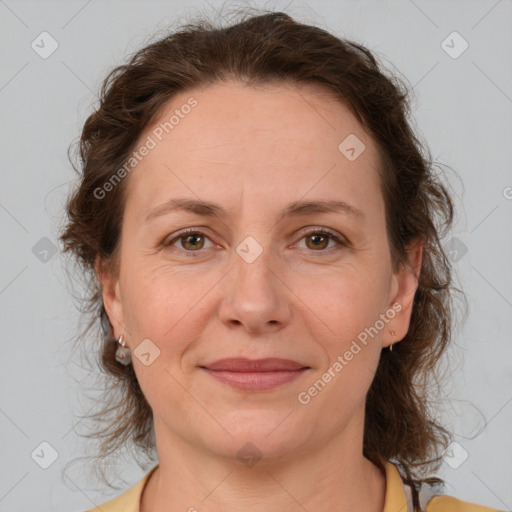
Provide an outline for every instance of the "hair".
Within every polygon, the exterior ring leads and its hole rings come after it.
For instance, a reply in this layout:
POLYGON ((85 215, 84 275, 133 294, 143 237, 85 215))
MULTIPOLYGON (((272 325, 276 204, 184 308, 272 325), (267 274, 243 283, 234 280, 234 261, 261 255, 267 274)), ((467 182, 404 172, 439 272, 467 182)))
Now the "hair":
POLYGON ((364 456, 378 465, 387 460, 396 462, 409 481, 418 482, 439 466, 451 434, 432 418, 431 404, 432 381, 452 334, 452 269, 440 242, 453 223, 453 203, 446 185, 441 182, 429 151, 415 133, 410 120, 410 92, 403 79, 387 72, 365 46, 336 36, 319 27, 299 23, 283 12, 259 11, 256 15, 250 12, 229 26, 217 26, 204 17, 187 24, 149 44, 132 55, 128 62, 113 69, 103 81, 98 108, 86 119, 78 145, 80 160, 79 183, 68 199, 66 210, 68 218, 60 237, 64 252, 70 252, 88 279, 87 296, 83 298, 82 312, 90 316, 86 331, 103 324, 108 328, 98 331, 101 342, 101 368, 108 380, 104 393, 104 407, 91 416, 102 424, 93 435, 102 440, 100 459, 107 457, 131 440, 140 452, 148 454, 153 450, 152 411, 141 390, 132 366, 123 366, 116 361, 110 324, 102 301, 101 288, 95 272, 95 263, 98 259, 114 272, 118 270, 120 233, 125 201, 127 179, 121 180, 109 193, 108 200, 96 199, 95 190, 104 185, 128 159, 142 133, 177 93, 216 83, 235 81, 251 86, 286 83, 316 85, 331 93, 352 112, 377 145, 381 163, 379 173, 385 206, 387 236, 394 271, 409 264, 408 250, 415 241, 422 240, 423 254, 409 330, 405 338, 390 351, 382 351, 374 379, 367 395, 363 447, 364 456))

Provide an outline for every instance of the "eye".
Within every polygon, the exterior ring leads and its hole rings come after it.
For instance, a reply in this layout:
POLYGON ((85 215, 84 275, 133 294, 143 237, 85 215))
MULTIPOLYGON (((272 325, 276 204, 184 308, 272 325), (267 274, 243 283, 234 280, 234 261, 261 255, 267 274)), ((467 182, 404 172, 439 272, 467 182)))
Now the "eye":
MULTIPOLYGON (((185 252, 188 257, 194 257, 198 256, 202 249, 205 249, 205 240, 210 240, 208 236, 203 232, 193 228, 188 228, 169 239, 164 241, 161 245, 164 249, 185 252), (178 242, 182 247, 175 247, 178 242)), ((310 249, 313 252, 332 252, 327 250, 330 241, 335 241, 335 246, 329 249, 337 250, 343 247, 348 247, 349 243, 341 236, 336 233, 325 228, 315 228, 303 233, 301 240, 306 240, 306 249, 310 249)))
MULTIPOLYGON (((334 251, 341 247, 345 247, 349 245, 345 239, 336 233, 324 228, 316 228, 310 230, 303 234, 301 240, 306 240, 306 248, 310 249, 314 252, 329 252, 325 250, 329 246, 329 241, 333 241, 338 245, 334 247, 334 251)), ((329 248, 333 250, 333 247, 329 248)))
POLYGON ((195 257, 194 252, 198 252, 204 248, 205 239, 210 239, 202 232, 196 229, 190 228, 183 231, 169 240, 165 240, 162 244, 163 249, 177 250, 181 249, 187 253, 187 256, 195 257), (174 247, 174 243, 179 243, 182 247, 174 247))

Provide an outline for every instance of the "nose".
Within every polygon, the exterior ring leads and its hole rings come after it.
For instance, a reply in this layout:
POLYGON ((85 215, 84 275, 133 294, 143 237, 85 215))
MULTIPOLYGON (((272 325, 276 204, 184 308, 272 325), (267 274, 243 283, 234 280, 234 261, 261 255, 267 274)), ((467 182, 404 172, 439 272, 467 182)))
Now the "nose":
MULTIPOLYGON (((290 298, 292 293, 285 281, 277 261, 273 260, 270 250, 264 249, 255 259, 245 257, 243 243, 238 249, 240 253, 234 255, 232 267, 224 281, 222 292, 223 296, 219 312, 220 318, 230 329, 237 328, 244 328, 247 332, 263 334, 279 330, 289 323, 291 316, 291 303, 290 298)), ((255 248, 249 246, 251 251, 255 248)))

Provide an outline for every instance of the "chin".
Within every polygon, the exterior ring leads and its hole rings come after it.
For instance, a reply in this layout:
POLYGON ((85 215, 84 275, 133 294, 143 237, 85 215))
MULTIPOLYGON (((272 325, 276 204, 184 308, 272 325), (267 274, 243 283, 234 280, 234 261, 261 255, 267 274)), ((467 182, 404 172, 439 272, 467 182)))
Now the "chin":
POLYGON ((293 412, 289 416, 290 410, 285 410, 260 412, 250 411, 237 411, 232 413, 229 418, 218 419, 230 434, 218 429, 215 441, 211 436, 211 431, 207 433, 208 437, 203 441, 209 444, 208 448, 213 451, 219 456, 238 459, 250 467, 250 461, 271 462, 276 459, 282 460, 298 450, 311 438, 312 430, 305 425, 297 422, 298 417, 292 420, 293 412))

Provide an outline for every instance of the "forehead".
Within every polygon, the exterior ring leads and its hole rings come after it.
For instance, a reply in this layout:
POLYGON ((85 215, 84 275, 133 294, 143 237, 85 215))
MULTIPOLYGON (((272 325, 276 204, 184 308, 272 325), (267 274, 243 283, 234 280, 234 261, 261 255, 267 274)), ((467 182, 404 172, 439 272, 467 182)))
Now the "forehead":
POLYGON ((244 201, 257 206, 254 196, 258 197, 259 204, 297 200, 309 194, 327 199, 340 199, 340 194, 363 206, 371 195, 380 195, 378 170, 379 158, 375 144, 348 108, 328 91, 318 86, 289 84, 285 83, 254 87, 234 82, 215 84, 203 90, 196 89, 179 93, 162 108, 157 119, 140 136, 138 146, 151 139, 155 145, 131 173, 128 198, 144 211, 174 197, 213 199, 217 202, 244 201))

